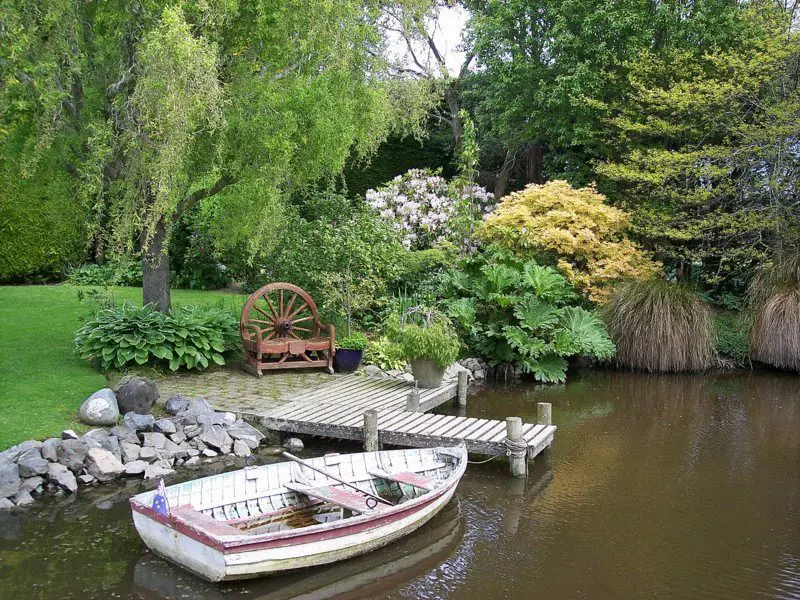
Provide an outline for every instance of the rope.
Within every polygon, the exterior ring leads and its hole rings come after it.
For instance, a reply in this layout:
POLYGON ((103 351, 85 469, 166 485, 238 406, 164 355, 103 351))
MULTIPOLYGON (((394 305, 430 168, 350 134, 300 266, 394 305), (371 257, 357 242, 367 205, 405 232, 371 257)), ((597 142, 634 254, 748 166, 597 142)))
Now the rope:
MULTIPOLYGON (((526 457, 527 451, 527 444, 524 440, 516 441, 507 437, 503 440, 506 446, 506 457, 522 458, 526 457)), ((468 464, 485 464, 501 455, 495 455, 486 460, 480 461, 468 461, 468 464)), ((526 468, 527 466, 527 460, 526 462, 526 468)))

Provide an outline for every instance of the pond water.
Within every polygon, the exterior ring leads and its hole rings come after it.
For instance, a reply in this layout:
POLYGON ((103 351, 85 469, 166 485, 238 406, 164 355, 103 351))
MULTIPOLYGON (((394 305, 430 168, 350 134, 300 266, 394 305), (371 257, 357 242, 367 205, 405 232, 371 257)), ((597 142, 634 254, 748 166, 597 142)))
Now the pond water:
MULTIPOLYGON (((470 396, 467 415, 481 417, 519 416, 534 421, 537 401, 551 402, 558 431, 551 451, 533 462, 528 480, 509 479, 503 459, 469 467, 452 504, 417 533, 367 556, 316 570, 235 584, 209 585, 147 553, 134 531, 126 498, 142 488, 133 482, 86 491, 75 497, 44 502, 22 514, 0 514, 0 599, 125 598, 156 599, 424 598, 800 598, 800 377, 761 372, 713 376, 655 376, 587 370, 573 375, 566 386, 539 387, 528 384, 486 387, 470 396)), ((318 439, 306 455, 358 449, 348 444, 321 446, 318 439)))

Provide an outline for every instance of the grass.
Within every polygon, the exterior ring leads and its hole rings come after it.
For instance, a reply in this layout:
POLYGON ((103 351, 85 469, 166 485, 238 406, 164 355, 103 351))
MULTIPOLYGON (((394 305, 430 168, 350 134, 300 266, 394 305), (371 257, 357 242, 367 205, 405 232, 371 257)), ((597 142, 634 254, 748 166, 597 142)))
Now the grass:
MULTIPOLYGON (((0 420, 0 450, 27 439, 41 439, 58 435, 65 428, 81 428, 76 412, 87 396, 108 384, 105 376, 73 353, 73 335, 84 317, 90 313, 90 304, 78 300, 78 290, 89 290, 65 285, 51 286, 0 286, 0 420)), ((241 307, 245 297, 226 293, 189 290, 172 290, 173 305, 214 305, 222 303, 234 310, 241 307)), ((141 304, 141 288, 118 288, 110 289, 116 303, 126 301, 141 304)), ((119 374, 111 373, 108 380, 117 378, 119 374)))
POLYGON ((646 281, 631 281, 618 287, 607 304, 602 307, 601 313, 606 323, 609 334, 617 347, 615 362, 621 367, 650 372, 669 372, 702 371, 712 366, 715 361, 715 338, 711 311, 691 289, 683 285, 654 279, 646 281))

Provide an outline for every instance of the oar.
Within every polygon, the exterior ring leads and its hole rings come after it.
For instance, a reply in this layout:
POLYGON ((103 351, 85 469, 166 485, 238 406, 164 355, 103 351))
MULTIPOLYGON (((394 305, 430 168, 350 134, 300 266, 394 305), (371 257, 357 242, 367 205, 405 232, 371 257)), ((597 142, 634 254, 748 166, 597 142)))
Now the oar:
POLYGON ((295 456, 283 450, 282 455, 293 461, 298 463, 312 470, 320 473, 334 480, 380 502, 394 507, 394 504, 382 498, 362 489, 357 486, 346 481, 321 468, 314 466, 306 461, 295 456))

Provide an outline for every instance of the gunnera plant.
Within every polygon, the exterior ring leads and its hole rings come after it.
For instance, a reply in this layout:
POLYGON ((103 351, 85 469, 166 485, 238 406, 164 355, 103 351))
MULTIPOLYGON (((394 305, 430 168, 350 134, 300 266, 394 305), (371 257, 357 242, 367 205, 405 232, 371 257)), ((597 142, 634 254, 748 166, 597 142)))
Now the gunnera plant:
POLYGON ((682 284, 656 279, 628 281, 616 287, 610 299, 600 310, 610 336, 616 345, 615 363, 620 367, 650 372, 670 372, 703 371, 715 364, 715 339, 712 313, 693 290, 682 284))
POLYGON ((748 290, 748 298, 753 320, 750 338, 752 359, 786 370, 800 371, 800 254, 797 254, 763 268, 753 279, 748 290))

